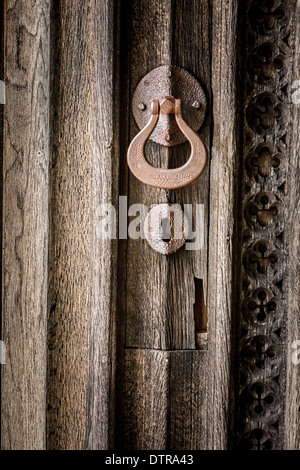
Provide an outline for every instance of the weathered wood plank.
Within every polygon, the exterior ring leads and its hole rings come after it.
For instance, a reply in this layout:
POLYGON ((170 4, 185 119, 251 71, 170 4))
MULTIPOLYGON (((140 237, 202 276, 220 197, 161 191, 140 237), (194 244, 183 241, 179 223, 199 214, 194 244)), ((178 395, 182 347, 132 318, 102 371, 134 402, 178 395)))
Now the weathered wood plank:
POLYGON ((238 91, 236 87, 237 59, 237 1, 223 1, 213 3, 212 30, 212 81, 214 128, 212 144, 212 154, 210 184, 209 266, 208 291, 208 318, 209 358, 207 366, 207 387, 208 405, 207 410, 209 418, 207 423, 208 443, 208 449, 226 449, 228 436, 228 421, 234 416, 229 411, 232 405, 232 398, 230 393, 231 379, 230 371, 233 339, 232 334, 232 318, 233 314, 232 303, 233 278, 232 267, 235 258, 233 232, 235 224, 234 214, 236 187, 238 183, 237 163, 239 139, 239 130, 237 125, 238 91))
POLYGON ((80 449, 87 448, 104 449, 112 446, 114 421, 112 412, 114 405, 114 308, 113 304, 115 279, 114 268, 115 249, 111 240, 99 240, 97 233, 100 217, 98 210, 99 204, 114 202, 113 186, 117 178, 118 163, 114 119, 115 112, 119 112, 113 96, 113 2, 76 1, 55 2, 52 15, 53 36, 51 113, 53 117, 51 129, 51 248, 50 253, 49 326, 48 423, 48 449, 80 449))
MULTIPOLYGON (((126 334, 125 343, 126 347, 153 348, 163 349, 168 347, 166 316, 168 297, 166 286, 168 274, 168 260, 151 249, 146 240, 132 240, 128 239, 127 255, 126 312, 126 334)), ((131 32, 129 49, 130 53, 129 61, 130 67, 130 100, 127 106, 130 114, 130 135, 131 139, 137 134, 138 130, 131 112, 131 101, 135 88, 144 75, 157 66, 171 63, 171 0, 134 1, 134 0, 129 3, 131 24, 127 25, 131 32)), ((152 204, 166 201, 166 191, 152 188, 139 182, 131 173, 129 177, 128 204, 143 203, 148 207, 152 204)), ((168 150, 149 141, 147 145, 147 157, 154 166, 166 166, 168 159, 168 150)))
MULTIPOLYGON (((143 185, 130 174, 129 179, 129 204, 142 203, 148 206, 163 202, 194 204, 194 217, 196 204, 204 204, 204 247, 199 251, 189 251, 183 250, 169 257, 165 257, 153 251, 144 240, 128 240, 126 263, 126 281, 123 308, 126 312, 125 325, 126 336, 124 342, 126 348, 138 348, 138 353, 126 352, 126 358, 131 354, 149 354, 141 348, 164 350, 173 349, 195 349, 195 321, 194 316, 195 288, 194 276, 203 279, 206 292, 207 278, 207 247, 209 164, 205 172, 197 182, 181 190, 168 192, 143 185)), ((129 60, 131 98, 137 84, 146 73, 160 65, 174 64, 185 68, 198 78, 206 90, 208 101, 210 101, 210 46, 209 25, 211 20, 209 2, 192 2, 188 5, 183 1, 171 2, 167 0, 161 2, 155 1, 132 1, 129 16, 132 22, 128 27, 131 31, 129 42, 130 55, 129 60)), ((139 419, 144 420, 136 428, 136 415, 130 417, 128 403, 133 401, 128 396, 128 381, 135 384, 135 397, 142 393, 147 393, 145 386, 136 375, 139 371, 138 367, 132 368, 131 372, 125 359, 125 368, 128 372, 124 379, 124 423, 127 448, 147 448, 153 440, 158 438, 149 434, 152 428, 147 425, 149 417, 144 408, 139 411, 139 419), (145 439, 144 426, 146 426, 148 445, 145 439), (131 432, 134 432, 134 439, 130 440, 131 432)), ((174 167, 181 165, 188 156, 189 148, 187 144, 171 149, 161 147, 149 142, 147 146, 147 157, 153 165, 174 167)), ((201 441, 204 434, 204 420, 198 420, 193 434, 192 426, 194 422, 191 418, 185 424, 184 428, 177 427, 173 434, 172 442, 187 442, 188 427, 195 445, 196 435, 201 441)), ((164 397, 160 408, 158 395, 156 400, 154 421, 159 428, 165 430, 168 426, 164 397)), ((210 112, 201 134, 209 150, 210 138, 210 112)), ((150 376, 157 376, 159 364, 151 360, 147 366, 150 376)), ((206 397, 203 393, 200 408, 195 419, 205 414, 206 406, 206 397)), ((202 383, 195 370, 195 392, 205 384, 205 377, 201 376, 202 383)), ((130 123, 130 133, 131 139, 137 132, 137 128, 131 116, 130 123)), ((174 365, 169 381, 178 378, 180 374, 174 365)), ((171 407, 181 415, 180 407, 167 401, 168 413, 171 407)), ((169 446, 165 438, 160 440, 160 446, 169 446)), ((198 446, 206 447, 204 442, 198 442, 198 446)), ((205 362, 206 351, 201 356, 205 362)), ((131 100, 127 105, 131 110, 131 100)), ((139 407, 144 405, 139 400, 139 407)), ((203 362, 199 370, 203 370, 203 362)))
POLYGON ((206 430, 207 420, 205 403, 206 397, 206 351, 168 351, 129 349, 125 354, 124 395, 124 445, 125 449, 151 450, 174 449, 172 450, 205 449, 207 438, 206 430))
POLYGON ((169 374, 169 352, 165 351, 145 350, 132 349, 126 351, 125 363, 124 406, 124 425, 125 429, 124 442, 125 449, 144 450, 161 450, 166 448, 168 416, 169 374))
POLYGON ((291 122, 291 140, 289 156, 290 162, 286 191, 287 197, 286 213, 287 211, 286 228, 288 269, 287 284, 287 339, 286 352, 287 362, 286 367, 287 383, 285 401, 285 426, 284 449, 300 450, 300 419, 299 415, 300 395, 300 383, 299 344, 295 342, 300 340, 300 327, 299 316, 300 294, 300 253, 299 238, 300 216, 299 182, 300 180, 300 162, 299 155, 300 139, 299 135, 300 117, 299 84, 300 52, 300 46, 298 38, 300 37, 300 10, 299 5, 295 7, 294 17, 295 27, 294 35, 295 39, 291 60, 293 65, 292 74, 292 79, 289 90, 292 99, 291 122))
MULTIPOLYGON (((204 299, 206 303, 207 279, 208 233, 210 155, 211 123, 211 41, 210 32, 211 12, 209 1, 194 1, 187 3, 183 0, 172 3, 172 63, 185 69, 195 76, 203 88, 207 99, 207 110, 204 124, 198 132, 206 146, 208 154, 207 165, 202 175, 194 183, 177 190, 170 191, 169 198, 170 203, 179 203, 182 207, 186 204, 192 204, 192 220, 197 239, 203 241, 203 245, 194 250, 182 250, 169 259, 169 271, 167 285, 169 293, 169 299, 167 313, 167 326, 171 325, 169 344, 170 349, 195 349, 196 345, 194 310, 194 302, 199 293, 195 291, 194 277, 202 279, 204 288, 204 299), (202 205, 203 215, 203 221, 201 218, 200 205, 202 205)), ((189 143, 172 148, 169 157, 169 167, 173 168, 182 165, 187 160, 190 150, 189 143)))
POLYGON ((119 2, 107 0, 99 3, 95 12, 94 27, 94 42, 99 47, 95 64, 94 105, 97 118, 91 121, 91 132, 98 147, 96 152, 93 144, 94 157, 92 163, 92 191, 91 204, 92 224, 91 257, 93 265, 90 288, 91 292, 91 304, 89 346, 89 374, 87 380, 88 398, 86 448, 94 450, 115 448, 115 402, 116 334, 117 246, 117 241, 113 239, 98 240, 97 231, 97 226, 99 219, 99 204, 112 204, 117 209, 118 202, 119 161, 120 157, 119 144, 119 121, 120 117, 119 98, 119 90, 120 72, 118 68, 119 28, 119 2))
POLYGON ((169 423, 167 444, 167 448, 173 450, 200 450, 207 449, 207 435, 208 423, 206 406, 207 370, 207 351, 171 351, 170 356, 169 415, 169 423))
MULTIPOLYGON (((205 204, 204 247, 201 251, 187 251, 183 249, 179 252, 167 258, 154 252, 145 240, 129 240, 127 262, 127 296, 126 347, 144 347, 168 349, 195 349, 195 331, 193 307, 194 297, 194 275, 203 278, 206 287, 207 253, 208 180, 209 164, 205 172, 197 182, 181 190, 167 192, 155 189, 142 184, 130 174, 129 191, 129 204, 142 203, 148 206, 166 201, 194 205, 194 217, 196 204, 205 204), (149 282, 145 282, 146 276, 149 282)), ((210 51, 209 28, 209 2, 192 2, 188 8, 184 1, 171 2, 166 0, 162 2, 152 1, 132 2, 132 29, 130 46, 131 52, 130 63, 131 91, 132 95, 140 79, 153 68, 165 64, 173 64, 183 66, 199 79, 207 91, 210 85, 210 51), (147 48, 150 41, 153 47, 147 48)), ((148 142, 147 147, 147 157, 152 164, 160 166, 178 166, 188 157, 189 149, 188 144, 170 149, 148 142)), ((209 115, 201 135, 209 149, 210 135, 209 115)), ((138 132, 132 118, 131 127, 131 138, 138 132)))
POLYGON ((49 1, 26 2, 6 0, 6 27, 4 64, 6 88, 6 104, 4 108, 4 145, 3 154, 4 190, 3 277, 3 317, 2 321, 3 335, 7 350, 6 365, 2 367, 2 449, 45 449, 46 414, 46 377, 47 349, 46 334, 47 300, 48 212, 48 153, 49 53, 49 1))

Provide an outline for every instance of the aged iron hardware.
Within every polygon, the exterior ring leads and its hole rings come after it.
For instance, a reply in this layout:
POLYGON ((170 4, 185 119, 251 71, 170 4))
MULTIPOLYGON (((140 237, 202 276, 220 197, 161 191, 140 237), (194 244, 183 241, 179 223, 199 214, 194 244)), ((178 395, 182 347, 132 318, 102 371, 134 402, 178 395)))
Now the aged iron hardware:
POLYGON ((127 157, 128 165, 132 173, 143 183, 159 188, 172 189, 184 186, 192 182, 199 177, 205 167, 207 157, 205 147, 199 136, 189 127, 182 117, 181 112, 181 100, 168 96, 161 100, 154 99, 151 104, 151 116, 149 121, 146 125, 133 140, 129 147, 127 157), (148 163, 144 155, 144 147, 146 142, 156 126, 161 112, 162 115, 175 115, 176 123, 183 134, 188 140, 191 146, 191 152, 189 160, 181 167, 174 169, 169 169, 157 168, 148 163))
MULTIPOLYGON (((132 105, 132 112, 139 129, 142 130, 151 118, 151 103, 153 99, 163 100, 166 96, 173 96, 181 101, 181 106, 182 114, 188 126, 194 131, 198 131, 203 124, 206 112, 206 98, 203 90, 200 84, 192 75, 182 68, 175 66, 168 66, 164 65, 156 68, 143 77, 137 86, 133 96, 132 105)), ((183 133, 179 129, 174 116, 160 113, 157 125, 148 139, 163 146, 175 146, 184 142, 187 140, 183 133)))
POLYGON ((176 66, 160 66, 148 73, 139 83, 135 91, 132 104, 134 117, 141 131, 133 140, 128 150, 128 165, 133 174, 144 183, 158 188, 173 189, 184 186, 195 180, 204 170, 206 162, 206 149, 199 136, 195 133, 203 123, 206 111, 206 100, 204 92, 198 81, 186 71, 176 66), (176 169, 163 169, 154 167, 148 163, 144 155, 144 146, 148 138, 161 145, 168 146, 175 146, 188 140, 191 145, 191 156, 186 164, 176 169))
POLYGON ((150 246, 156 251, 162 254, 169 255, 180 249, 185 243, 189 233, 189 223, 183 211, 178 206, 167 204, 158 204, 151 209, 145 218, 144 229, 145 236, 150 246), (167 221, 168 228, 164 227, 164 221, 167 221), (163 234, 165 230, 167 233, 163 234), (167 235, 166 239, 163 238, 167 235))

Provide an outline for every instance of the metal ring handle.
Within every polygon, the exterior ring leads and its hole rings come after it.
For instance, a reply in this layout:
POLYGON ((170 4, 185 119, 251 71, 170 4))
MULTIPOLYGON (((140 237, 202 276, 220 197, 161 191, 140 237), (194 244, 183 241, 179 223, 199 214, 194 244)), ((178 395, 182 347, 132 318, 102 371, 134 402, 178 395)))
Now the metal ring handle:
MULTIPOLYGON (((140 131, 132 141, 128 149, 127 158, 128 165, 134 176, 142 182, 151 186, 163 189, 173 189, 182 187, 192 182, 198 178, 205 168, 207 157, 206 149, 200 138, 186 123, 182 117, 181 112, 181 103, 179 99, 173 100, 174 108, 166 112, 160 107, 159 100, 153 100, 151 106, 151 118, 144 128, 140 131), (144 147, 147 140, 153 131, 158 121, 160 111, 165 114, 170 114, 174 112, 177 125, 188 140, 191 146, 191 153, 187 162, 181 167, 174 169, 165 169, 152 166, 146 159, 144 155, 144 147)), ((168 97, 169 99, 174 97, 168 97)))

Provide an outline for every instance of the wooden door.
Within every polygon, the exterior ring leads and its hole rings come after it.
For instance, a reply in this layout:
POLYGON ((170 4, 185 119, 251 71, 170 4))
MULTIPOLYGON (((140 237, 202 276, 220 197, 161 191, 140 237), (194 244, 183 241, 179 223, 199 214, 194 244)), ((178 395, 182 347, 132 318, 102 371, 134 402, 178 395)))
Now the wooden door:
MULTIPOLYGON (((30 0, 1 0, 1 75, 6 91, 5 104, 1 104, 2 194, 2 323, 1 338, 6 349, 6 363, 1 366, 2 449, 107 449, 148 450, 231 449, 299 449, 299 369, 297 364, 299 289, 299 161, 298 153, 299 99, 299 6, 295 0, 122 0, 30 0), (207 100, 207 114, 199 135, 206 145, 209 160, 204 172, 195 183, 176 190, 157 189, 141 183, 127 170, 126 149, 138 130, 132 112, 132 99, 136 86, 147 73, 161 65, 176 65, 188 71, 202 84, 207 100), (99 239, 99 205, 110 204, 116 209, 118 228, 127 209, 138 203, 146 205, 166 203, 201 205, 205 208, 201 228, 203 243, 201 250, 180 250, 168 257, 155 252, 144 239, 131 239, 121 230, 114 239, 99 239)), ((148 141, 146 158, 155 166, 176 168, 186 160, 190 148, 187 143, 170 148, 148 141)), ((134 219, 132 211, 126 223, 134 219)))

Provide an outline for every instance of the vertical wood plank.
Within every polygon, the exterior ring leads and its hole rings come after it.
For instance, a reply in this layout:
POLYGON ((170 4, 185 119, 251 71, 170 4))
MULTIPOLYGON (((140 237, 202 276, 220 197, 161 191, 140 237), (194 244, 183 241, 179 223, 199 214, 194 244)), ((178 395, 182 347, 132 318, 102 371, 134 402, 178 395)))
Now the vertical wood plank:
POLYGON ((300 450, 300 418, 299 414, 300 406, 300 379, 299 348, 300 332, 299 310, 300 300, 300 253, 299 238, 300 216, 299 184, 300 178, 300 164, 299 153, 300 139, 299 135, 300 117, 299 84, 300 52, 300 46, 298 38, 300 37, 300 5, 298 1, 294 8, 294 20, 295 24, 294 39, 294 47, 292 51, 292 76, 289 91, 291 95, 292 102, 291 107, 291 140, 289 156, 290 158, 286 192, 287 196, 287 207, 286 234, 288 247, 287 254, 288 263, 287 290, 287 336, 286 355, 287 359, 286 370, 287 380, 285 402, 285 426, 284 449, 291 450, 300 450))
MULTIPOLYGON (((166 312, 168 300, 166 285, 168 273, 168 262, 166 258, 153 251, 149 246, 146 240, 129 240, 127 249, 126 316, 126 334, 125 343, 126 347, 166 348, 168 341, 167 337, 166 312), (146 278, 150 282, 145 282, 146 278)), ((130 72, 130 100, 127 105, 130 118, 130 136, 131 140, 137 133, 138 129, 131 112, 133 94, 137 85, 144 75, 159 65, 171 64, 171 0, 149 0, 133 1, 130 4, 130 46, 129 68, 130 72)), ((131 173, 129 177, 128 202, 129 206, 136 203, 143 204, 148 207, 152 204, 166 201, 166 191, 152 188, 139 182, 131 173)), ((148 141, 147 146, 147 157, 154 166, 166 166, 168 159, 168 149, 148 141)), ((128 148, 123 148, 124 155, 128 148)))
MULTIPOLYGON (((187 251, 183 249, 171 256, 165 257, 153 251, 145 240, 128 240, 126 263, 126 281, 123 308, 125 312, 125 348, 138 348, 137 354, 144 354, 146 349, 156 351, 195 349, 195 322, 194 317, 195 287, 194 276, 203 279, 206 294, 207 278, 207 244, 209 169, 209 163, 205 172, 197 182, 181 190, 173 191, 158 190, 142 184, 129 174, 129 204, 141 203, 147 206, 164 202, 189 204, 205 204, 204 237, 204 246, 201 251, 187 251)), ((130 48, 129 60, 130 94, 131 98, 138 83, 144 75, 157 66, 173 64, 185 68, 199 79, 205 89, 210 108, 210 44, 209 27, 211 19, 209 2, 161 1, 146 1, 129 1, 131 23, 128 27, 131 32, 129 40, 130 48)), ((149 432, 148 415, 142 407, 146 404, 138 400, 139 406, 135 409, 130 408, 131 399, 128 395, 128 380, 134 390, 133 397, 146 393, 145 384, 134 375, 140 370, 134 366, 124 379, 124 416, 126 443, 127 448, 143 448, 155 439, 149 432), (132 429, 135 437, 133 441, 129 440, 132 429), (140 425, 136 426, 137 417, 142 421, 140 425), (145 440, 145 429, 147 429, 147 440, 145 440)), ((200 417, 205 415, 206 405, 206 395, 202 394, 201 407, 193 417, 198 420, 192 431, 194 422, 190 413, 184 427, 173 426, 172 443, 165 441, 159 444, 166 446, 187 443, 189 431, 194 444, 205 448, 206 442, 202 441, 205 423, 200 417)), ((153 165, 174 167, 179 166, 187 159, 190 147, 186 144, 171 149, 156 145, 149 141, 146 148, 147 158, 153 165)), ((160 397, 157 395, 154 421, 160 429, 169 429, 168 417, 171 409, 181 417, 182 410, 177 402, 167 402, 168 414, 159 407, 160 397)), ((182 393, 186 392, 189 385, 198 393, 206 380, 202 373, 201 380, 195 371, 195 383, 191 382, 190 377, 183 375, 182 379, 184 383, 182 393)), ((177 379, 183 372, 181 365, 186 356, 178 351, 178 371, 176 360, 173 369, 169 370, 168 383, 177 379)), ((201 135, 209 150, 210 142, 210 111, 208 113, 205 124, 201 130, 201 135)), ((138 131, 131 114, 131 100, 128 104, 130 115, 130 135, 132 139, 138 131)), ((159 372, 155 361, 150 361, 147 367, 153 377, 159 372)), ((203 352, 199 371, 203 371, 207 353, 203 352)), ((127 362, 129 351, 125 351, 125 369, 130 370, 127 362)))
POLYGON ((125 430, 124 445, 126 449, 151 450, 157 449, 186 450, 207 449, 206 384, 206 351, 167 351, 130 349, 125 352, 124 403, 125 430))
MULTIPOLYGON (((175 308, 177 312, 182 311, 184 316, 183 322, 193 325, 194 281, 194 276, 202 280, 204 289, 204 299, 206 303, 207 286, 208 238, 209 198, 209 180, 211 155, 212 119, 211 72, 212 47, 211 26, 211 6, 208 0, 186 2, 185 0, 178 0, 173 3, 172 16, 173 20, 172 31, 172 62, 190 72, 200 83, 205 93, 207 102, 207 109, 204 123, 199 131, 200 136, 206 146, 208 155, 206 168, 199 178, 192 184, 171 192, 170 196, 171 202, 182 204, 193 204, 193 226, 196 227, 196 204, 202 204, 204 209, 204 221, 200 223, 203 239, 203 248, 196 250, 184 251, 183 265, 176 269, 177 259, 174 260, 174 266, 170 265, 173 278, 173 295, 176 299, 175 308), (182 286, 180 292, 176 293, 178 286, 182 286)), ((189 143, 173 148, 168 162, 171 168, 182 165, 187 159, 190 150, 189 143)), ((177 340, 173 346, 178 349, 186 347, 177 340)), ((177 329, 187 328, 179 324, 177 329)), ((194 343, 186 346, 194 348, 194 343)), ((200 233, 196 233, 199 238, 200 233)))
MULTIPOLYGON (((177 350, 170 353, 170 363, 169 422, 167 449, 207 449, 207 423, 206 418, 207 408, 210 398, 206 393, 207 351, 192 351, 197 347, 194 302, 203 294, 203 310, 207 299, 208 234, 210 154, 212 126, 211 65, 212 52, 211 47, 211 9, 210 2, 205 0, 188 2, 184 0, 178 0, 172 3, 172 63, 185 69, 194 75, 201 84, 205 92, 207 100, 207 111, 204 123, 199 132, 201 139, 205 142, 208 153, 208 161, 204 173, 192 184, 178 190, 171 191, 169 197, 170 202, 193 205, 193 223, 196 228, 196 204, 203 204, 204 219, 200 226, 203 245, 200 250, 182 251, 169 260, 169 270, 167 287, 169 294, 169 303, 167 313, 167 324, 172 326, 169 342, 169 347, 177 350), (197 292, 198 285, 195 281, 195 277, 202 280, 204 292, 197 292)), ((171 149, 169 157, 169 167, 182 166, 189 153, 189 143, 171 149)), ((199 228, 196 236, 200 237, 199 228)), ((210 348, 210 337, 208 343, 210 348)))
POLYGON ((49 47, 49 1, 26 2, 6 0, 5 70, 6 102, 4 110, 4 193, 3 276, 3 339, 6 343, 7 353, 6 364, 2 369, 2 449, 45 449, 46 367, 47 360, 46 345, 47 288, 48 222, 48 157, 49 47))
MULTIPOLYGON (((124 291, 122 308, 124 312, 123 337, 123 348, 135 348, 125 350, 123 369, 125 370, 121 411, 123 426, 119 428, 122 433, 119 437, 120 445, 128 449, 164 449, 166 445, 168 397, 167 393, 169 376, 167 366, 168 353, 160 350, 167 348, 169 343, 166 316, 168 297, 166 286, 168 275, 168 260, 152 250, 145 240, 129 240, 127 243, 125 263, 123 270, 127 282, 123 285, 124 291)), ((157 66, 171 63, 171 0, 138 1, 134 0, 127 3, 129 10, 127 27, 130 32, 128 44, 128 59, 130 83, 129 88, 129 99, 125 106, 128 110, 130 135, 122 141, 124 156, 130 143, 128 139, 133 138, 138 131, 131 112, 131 101, 135 88, 144 75, 157 66)), ((130 174, 128 180, 128 189, 121 182, 121 187, 128 190, 128 205, 142 203, 149 207, 153 203, 166 202, 166 191, 152 188, 139 182, 130 174)), ((166 166, 168 161, 168 150, 149 141, 147 145, 147 157, 152 164, 158 166, 166 166)))
POLYGON ((108 239, 102 240, 98 237, 99 210, 100 204, 113 204, 117 211, 118 203, 119 162, 120 158, 119 141, 120 98, 119 93, 120 72, 119 67, 119 12, 120 6, 118 1, 106 0, 98 3, 93 24, 95 32, 94 41, 97 46, 97 58, 95 62, 95 70, 94 111, 98 119, 91 120, 91 134, 95 143, 93 150, 94 155, 91 172, 92 195, 91 200, 92 233, 91 248, 92 271, 91 276, 91 310, 89 334, 89 372, 87 380, 88 395, 86 448, 94 450, 105 450, 115 448, 115 385, 116 351, 116 330, 117 258, 118 252, 117 241, 108 239))
MULTIPOLYGON (((150 208, 151 204, 166 202, 184 204, 194 204, 194 217, 196 204, 205 204, 204 245, 203 250, 191 252, 184 249, 168 258, 152 251, 146 240, 128 240, 127 285, 126 347, 143 347, 167 349, 195 349, 195 332, 193 308, 194 296, 194 275, 204 279, 205 291, 207 283, 207 237, 209 164, 199 180, 183 189, 168 192, 143 185, 130 174, 129 179, 129 204, 141 203, 150 208), (147 276, 149 283, 143 281, 147 276)), ((208 2, 192 2, 187 5, 185 1, 171 2, 167 0, 161 3, 154 0, 150 2, 132 2, 132 29, 130 45, 131 51, 130 62, 131 98, 138 83, 144 75, 157 66, 174 64, 185 68, 198 78, 206 90, 208 101, 210 100, 210 43, 209 34, 210 10, 208 2), (151 41, 153 48, 146 48, 151 41)), ((153 165, 174 167, 182 165, 189 155, 189 144, 184 144, 171 149, 156 145, 149 141, 147 145, 147 157, 153 165)), ((210 113, 208 113, 205 126, 201 130, 201 135, 209 150, 210 138, 210 113)), ((137 126, 131 118, 131 139, 137 132, 137 126)))
POLYGON ((167 448, 173 450, 200 450, 207 449, 207 431, 208 423, 206 405, 207 399, 206 395, 207 355, 206 351, 170 351, 170 358, 169 411, 169 418, 168 439, 167 448))
POLYGON ((236 87, 237 59, 237 1, 222 1, 213 3, 212 28, 212 79, 214 130, 212 144, 212 155, 210 181, 210 212, 209 247, 208 313, 209 358, 207 368, 207 386, 208 405, 207 410, 209 418, 207 425, 208 449, 227 449, 228 423, 233 415, 230 411, 232 404, 232 398, 230 393, 232 348, 233 341, 232 332, 232 318, 234 309, 232 307, 232 285, 235 241, 233 232, 236 222, 234 218, 235 196, 236 192, 235 181, 238 181, 237 164, 236 166, 239 137, 237 122, 238 98, 238 91, 236 87))
POLYGON ((126 351, 126 358, 125 381, 124 391, 125 395, 125 436, 124 438, 125 448, 139 450, 161 450, 166 448, 166 444, 168 431, 167 425, 168 421, 169 389, 169 352, 165 351, 145 350, 139 350, 134 349, 126 351))
POLYGON ((51 163, 51 222, 49 318, 48 426, 48 449, 60 449, 107 448, 112 445, 114 420, 112 414, 114 394, 113 378, 114 362, 114 312, 113 302, 115 282, 113 244, 110 240, 100 240, 97 233, 100 216, 97 209, 101 203, 113 202, 113 185, 117 177, 117 163, 113 120, 116 104, 113 97, 113 2, 76 1, 54 2, 52 20, 53 33, 52 44, 52 74, 51 113, 53 117, 51 129, 52 146, 51 163))

